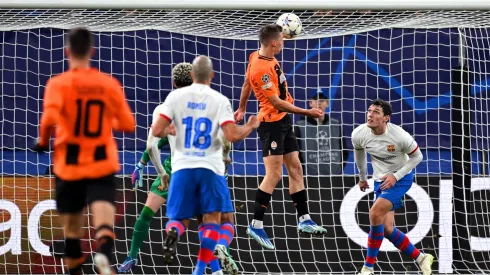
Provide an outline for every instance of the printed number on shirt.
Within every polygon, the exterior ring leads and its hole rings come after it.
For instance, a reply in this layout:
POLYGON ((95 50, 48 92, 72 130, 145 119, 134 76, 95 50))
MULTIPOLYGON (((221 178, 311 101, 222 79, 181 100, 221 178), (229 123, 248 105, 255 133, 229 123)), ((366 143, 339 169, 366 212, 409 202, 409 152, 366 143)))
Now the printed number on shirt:
POLYGON ((191 148, 191 146, 195 147, 195 148, 203 150, 209 148, 211 145, 211 139, 212 121, 205 117, 201 117, 193 121, 193 117, 190 116, 183 119, 182 122, 185 126, 185 148, 191 148))

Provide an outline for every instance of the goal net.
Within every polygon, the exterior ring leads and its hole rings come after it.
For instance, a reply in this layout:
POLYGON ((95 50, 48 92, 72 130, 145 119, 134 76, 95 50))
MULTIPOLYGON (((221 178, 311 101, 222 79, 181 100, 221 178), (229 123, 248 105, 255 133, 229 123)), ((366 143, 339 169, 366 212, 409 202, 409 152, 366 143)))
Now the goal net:
MULTIPOLYGON (((329 230, 324 238, 302 238, 298 236, 296 212, 289 196, 286 174, 278 185, 264 220, 265 229, 275 246, 276 250, 264 250, 244 233, 252 218, 256 190, 264 175, 261 145, 255 133, 232 147, 229 184, 236 210, 236 235, 231 247, 231 253, 243 273, 353 273, 362 266, 366 253, 369 208, 372 204, 372 188, 365 194, 357 189, 350 136, 353 129, 365 121, 367 107, 373 99, 380 98, 390 101, 393 107, 391 122, 400 125, 415 138, 425 157, 415 170, 416 179, 406 198, 406 207, 396 212, 396 226, 408 235, 416 247, 435 256, 434 271, 438 273, 490 273, 490 186, 488 153, 489 119, 490 56, 489 11, 406 10, 400 11, 359 10, 355 11, 294 10, 302 20, 304 32, 296 39, 285 41, 283 50, 277 57, 285 73, 296 106, 308 108, 313 104, 328 104, 326 122, 303 132, 301 125, 318 123, 293 115, 301 148, 311 217, 329 230), (328 101, 310 101, 322 93, 328 101)), ((178 62, 191 62, 196 55, 210 55, 216 72, 212 86, 230 99, 237 109, 249 55, 259 47, 256 35, 259 27, 273 22, 286 11, 228 10, 180 10, 0 9, 1 52, 0 56, 0 169, 1 175, 0 272, 12 274, 63 274, 62 262, 54 255, 62 252, 63 232, 55 208, 50 154, 38 155, 28 149, 37 135, 45 84, 50 77, 68 69, 63 49, 66 30, 75 26, 85 26, 94 31, 97 47, 92 65, 120 79, 138 126, 134 135, 117 135, 122 166, 118 179, 115 253, 118 265, 123 262, 130 248, 134 224, 144 205, 155 171, 150 164, 145 171, 145 186, 135 191, 131 187, 130 176, 144 149, 153 110, 172 90, 171 70, 178 62)), ((151 222, 149 237, 141 247, 139 264, 132 272, 139 274, 191 274, 199 245, 195 221, 179 243, 177 259, 172 267, 165 265, 162 258, 165 219, 164 206, 151 222)), ((399 252, 388 242, 384 240, 375 269, 384 273, 419 272, 413 261, 399 252)), ((87 221, 83 248, 86 253, 94 247, 93 230, 87 221)), ((247 116, 257 112, 259 106, 253 95, 247 105, 247 116)), ((93 273, 92 258, 88 257, 83 269, 85 273, 93 273)), ((162 152, 162 159, 169 154, 168 148, 162 152)))

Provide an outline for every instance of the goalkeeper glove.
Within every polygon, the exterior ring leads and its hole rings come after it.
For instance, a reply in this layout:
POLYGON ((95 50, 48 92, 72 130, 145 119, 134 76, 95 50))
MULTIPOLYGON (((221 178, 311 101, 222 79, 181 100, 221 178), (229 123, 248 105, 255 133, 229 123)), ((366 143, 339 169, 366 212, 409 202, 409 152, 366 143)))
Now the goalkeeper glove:
POLYGON ((132 175, 132 185, 135 190, 138 187, 143 187, 143 168, 146 166, 140 162, 139 161, 132 175), (136 184, 137 182, 137 186, 136 184))

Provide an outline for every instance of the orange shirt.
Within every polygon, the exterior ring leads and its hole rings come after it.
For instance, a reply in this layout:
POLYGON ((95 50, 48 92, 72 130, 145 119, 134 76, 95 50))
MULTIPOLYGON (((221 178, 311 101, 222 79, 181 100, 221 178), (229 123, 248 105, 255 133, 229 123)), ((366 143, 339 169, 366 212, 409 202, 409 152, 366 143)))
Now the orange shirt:
POLYGON ((258 51, 251 53, 249 59, 249 63, 246 75, 250 82, 256 98, 259 102, 260 109, 258 115, 258 119, 263 122, 273 122, 282 119, 288 112, 282 112, 276 109, 269 101, 268 97, 276 95, 282 100, 285 100, 292 104, 294 101, 288 90, 288 88, 285 76, 282 71, 276 58, 271 58, 259 55, 258 51))
POLYGON ((46 85, 40 129, 40 145, 48 144, 53 128, 56 127, 53 159, 55 175, 63 180, 72 181, 84 179, 92 179, 107 176, 120 170, 117 145, 112 134, 112 130, 130 132, 135 132, 135 119, 129 106, 126 101, 122 87, 116 79, 95 69, 73 69, 51 78, 46 85))

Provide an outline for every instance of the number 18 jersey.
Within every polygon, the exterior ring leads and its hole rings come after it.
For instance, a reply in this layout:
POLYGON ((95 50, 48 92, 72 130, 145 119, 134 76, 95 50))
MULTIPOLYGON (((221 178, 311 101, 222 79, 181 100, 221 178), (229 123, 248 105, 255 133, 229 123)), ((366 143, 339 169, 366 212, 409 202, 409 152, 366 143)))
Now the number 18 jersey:
POLYGON ((205 168, 210 170, 219 175, 224 175, 225 167, 222 158, 222 143, 219 136, 219 128, 228 123, 234 123, 233 110, 229 100, 224 96, 207 85, 199 84, 192 84, 192 85, 172 91, 167 97, 164 103, 157 107, 154 113, 154 120, 159 116, 174 122, 176 131, 176 138, 169 139, 172 152, 172 167, 173 173, 181 169, 198 168, 205 168))

